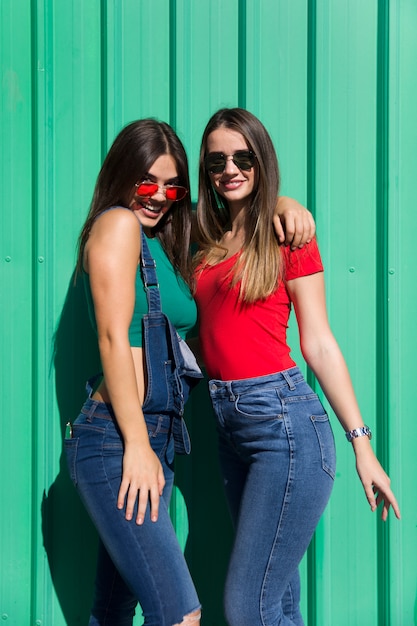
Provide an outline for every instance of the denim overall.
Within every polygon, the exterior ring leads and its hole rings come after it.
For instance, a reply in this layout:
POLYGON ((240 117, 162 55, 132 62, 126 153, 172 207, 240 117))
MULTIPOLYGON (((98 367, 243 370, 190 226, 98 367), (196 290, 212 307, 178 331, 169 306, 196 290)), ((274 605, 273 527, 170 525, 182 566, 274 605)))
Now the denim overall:
POLYGON ((191 388, 202 376, 193 356, 168 319, 161 311, 160 298, 154 261, 151 256, 145 238, 142 233, 142 270, 149 308, 148 314, 144 316, 143 333, 148 385, 143 410, 151 445, 162 465, 166 482, 160 503, 158 521, 151 523, 149 505, 142 526, 135 523, 136 510, 131 521, 125 520, 125 510, 118 510, 116 505, 122 474, 123 452, 123 440, 111 405, 92 399, 92 380, 87 383, 88 397, 72 427, 71 436, 64 440, 70 476, 100 536, 94 601, 89 626, 131 626, 138 601, 141 606, 145 620, 143 626, 170 626, 181 622, 186 615, 201 607, 186 563, 169 516, 168 508, 174 480, 174 452, 190 453, 190 442, 183 416, 185 403, 191 388))
POLYGON ((185 404, 191 390, 203 376, 192 352, 176 331, 169 319, 161 310, 161 302, 156 271, 156 264, 150 253, 146 238, 142 230, 141 262, 142 266, 142 274, 148 302, 148 314, 143 317, 143 338, 148 374, 148 386, 143 408, 143 412, 171 414, 174 416, 173 425, 173 433, 175 445, 175 451, 180 454, 190 454, 190 441, 188 433, 183 417, 185 404), (155 364, 155 354, 159 356, 155 364))

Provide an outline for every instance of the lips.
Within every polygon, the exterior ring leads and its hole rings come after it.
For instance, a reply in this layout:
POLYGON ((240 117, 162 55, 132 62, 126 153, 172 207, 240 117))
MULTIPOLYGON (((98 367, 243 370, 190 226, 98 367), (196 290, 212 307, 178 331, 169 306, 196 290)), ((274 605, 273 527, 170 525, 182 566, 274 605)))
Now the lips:
POLYGON ((141 202, 137 202, 136 204, 138 208, 139 209, 146 215, 153 217, 159 216, 158 215, 162 212, 163 212, 164 207, 162 206, 154 206, 150 204, 146 204, 141 202))
POLYGON ((143 209, 147 211, 155 214, 159 214, 162 210, 162 208, 161 207, 157 208, 149 206, 143 206, 143 209))
POLYGON ((223 187, 224 188, 228 190, 234 190, 239 188, 239 187, 247 181, 235 180, 232 180, 228 181, 220 181, 220 183, 223 187))

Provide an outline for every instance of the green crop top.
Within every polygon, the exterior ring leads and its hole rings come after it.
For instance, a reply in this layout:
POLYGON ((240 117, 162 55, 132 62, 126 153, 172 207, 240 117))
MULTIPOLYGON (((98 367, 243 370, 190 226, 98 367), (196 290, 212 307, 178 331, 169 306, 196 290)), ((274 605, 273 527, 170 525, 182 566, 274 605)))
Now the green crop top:
MULTIPOLYGON (((161 298, 162 311, 167 315, 181 337, 185 339, 188 332, 195 325, 197 317, 196 305, 187 285, 180 275, 175 272, 159 240, 155 238, 146 238, 152 256, 155 260, 161 298)), ((129 331, 129 339, 131 347, 142 347, 142 316, 148 312, 147 300, 141 274, 140 265, 138 265, 135 284, 135 303, 133 315, 129 331)), ((85 288, 91 322, 97 333, 97 328, 88 273, 83 272, 85 288)))

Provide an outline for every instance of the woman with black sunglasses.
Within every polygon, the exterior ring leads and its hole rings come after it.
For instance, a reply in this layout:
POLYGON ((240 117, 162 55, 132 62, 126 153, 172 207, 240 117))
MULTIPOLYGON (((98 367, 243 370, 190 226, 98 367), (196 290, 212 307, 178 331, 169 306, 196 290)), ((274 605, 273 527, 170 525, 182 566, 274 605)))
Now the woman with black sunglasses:
POLYGON ((295 307, 303 356, 316 377, 354 448, 357 469, 372 511, 382 502, 382 518, 386 520, 390 505, 399 519, 400 513, 389 479, 374 454, 370 444, 371 432, 362 419, 343 357, 329 327, 326 311, 322 263, 315 238, 301 249, 292 250, 279 244, 271 225, 279 184, 278 162, 270 136, 259 120, 245 109, 221 109, 209 121, 203 136, 200 154, 198 216, 202 247, 196 258, 196 298, 199 315, 201 352, 209 378, 209 389, 217 423, 220 461, 226 494, 236 532, 225 588, 225 611, 229 626, 301 626, 299 565, 331 493, 335 474, 335 447, 329 419, 318 397, 306 382, 291 356, 286 336, 290 307, 295 307))
MULTIPOLYGON (((127 626, 131 624, 139 601, 147 626, 200 625, 200 604, 168 512, 174 476, 174 451, 189 452, 188 435, 182 419, 183 403, 176 376, 168 371, 170 360, 165 357, 160 342, 148 340, 155 333, 154 312, 148 315, 148 307, 155 304, 157 289, 163 310, 183 341, 196 322, 196 307, 192 296, 193 282, 190 254, 191 208, 187 157, 183 146, 171 126, 151 119, 130 123, 117 136, 106 157, 98 176, 89 213, 79 239, 78 271, 84 281, 92 322, 97 332, 103 374, 88 383, 88 397, 77 419, 68 428, 65 444, 70 474, 100 536, 94 601, 89 626, 127 626), (156 275, 142 274, 140 259, 150 273, 156 263, 156 275), (152 330, 145 325, 144 318, 152 316, 152 330)), ((294 206, 288 201, 290 227, 294 216, 294 206)), ((302 217, 295 223, 303 225, 306 220, 302 217)))

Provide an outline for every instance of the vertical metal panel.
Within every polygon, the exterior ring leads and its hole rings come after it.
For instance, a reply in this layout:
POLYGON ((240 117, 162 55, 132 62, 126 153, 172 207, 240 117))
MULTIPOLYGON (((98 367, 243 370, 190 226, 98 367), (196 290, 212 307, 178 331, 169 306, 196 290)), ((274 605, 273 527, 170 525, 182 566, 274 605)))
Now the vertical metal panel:
MULTIPOLYGON (((377 369, 375 359, 375 299, 376 295, 375 274, 375 216, 377 211, 375 193, 376 143, 377 9, 374 2, 317 2, 316 61, 317 87, 316 91, 315 204, 319 239, 323 253, 326 270, 329 316, 332 327, 346 358, 365 420, 378 433, 375 422, 375 405, 377 369)), ((354 457, 334 420, 338 457, 338 472, 334 491, 317 537, 317 570, 326 565, 326 574, 317 589, 317 623, 334 623, 350 626, 373 622, 377 614, 378 600, 376 573, 377 536, 374 519, 370 514, 359 482, 354 474, 354 457), (344 597, 356 597, 348 608, 339 600, 344 597), (366 597, 357 591, 367 588, 366 597), (361 536, 360 542, 352 539, 361 536)))
POLYGON ((387 433, 387 447, 392 477, 398 487, 403 519, 400 525, 392 523, 388 528, 390 549, 387 575, 390 600, 390 621, 394 624, 416 624, 417 620, 415 556, 417 552, 417 536, 416 532, 417 502, 414 478, 416 471, 416 459, 415 444, 417 437, 414 400, 416 335, 417 301, 415 290, 415 273, 413 230, 417 221, 414 211, 415 175, 417 168, 417 154, 415 148, 417 137, 417 127, 415 115, 417 104, 417 86, 414 80, 417 54, 415 32, 417 20, 417 4, 410 0, 389 3, 389 41, 388 45, 389 61, 389 133, 387 177, 388 193, 387 245, 388 249, 386 269, 388 330, 387 335, 387 348, 389 387, 387 433))
MULTIPOLYGON (((2 347, 0 467, 3 500, 0 524, 0 615, 7 625, 73 625, 87 622, 94 570, 96 535, 68 479, 62 451, 63 424, 76 414, 84 396, 83 381, 99 366, 81 289, 73 281, 76 239, 87 210, 98 169, 112 139, 126 122, 150 115, 174 124, 189 154, 194 200, 200 135, 209 116, 220 106, 244 106, 259 116, 270 131, 279 153, 283 192, 308 203, 316 215, 319 240, 326 268, 329 316, 348 363, 364 417, 375 432, 376 450, 391 476, 402 506, 403 521, 383 524, 370 514, 354 469, 353 456, 334 418, 338 455, 338 473, 334 492, 302 568, 304 613, 308 626, 417 625, 415 610, 416 569, 415 424, 412 405, 413 369, 417 340, 413 325, 417 314, 412 257, 415 218, 413 209, 417 135, 415 74, 417 10, 414 0, 384 0, 364 3, 359 0, 199 0, 2 0, 0 4, 1 106, 1 176, 3 195, 1 222, 1 310, 2 347)), ((206 388, 198 388, 187 411, 195 450, 191 459, 179 459, 172 515, 203 602, 205 626, 223 626, 221 592, 232 534, 222 493, 215 454, 215 436, 206 388)), ((299 360, 295 322, 291 321, 290 342, 299 360)))
POLYGON ((32 295, 32 242, 31 181, 32 177, 31 132, 32 105, 30 73, 31 62, 30 31, 30 13, 27 1, 0 4, 1 76, 1 165, 2 203, 0 236, 1 244, 1 351, 2 361, 0 381, 1 413, 0 449, 2 508, 0 527, 1 549, 0 584, 0 616, 13 616, 16 624, 25 622, 29 613, 32 595, 33 509, 32 444, 32 333, 33 325, 31 301, 32 295))
POLYGON ((35 113, 33 121, 33 147, 36 184, 34 191, 34 228, 35 256, 44 259, 34 274, 35 287, 33 303, 36 319, 34 343, 35 387, 34 401, 36 434, 33 440, 35 463, 36 538, 34 572, 34 591, 31 620, 54 624, 84 622, 91 593, 95 537, 68 480, 62 450, 63 424, 75 414, 83 397, 82 376, 86 374, 86 362, 92 360, 82 352, 83 325, 78 329, 77 316, 69 311, 75 308, 71 279, 74 266, 76 238, 91 195, 91 184, 97 171, 103 151, 101 112, 101 24, 100 2, 63 3, 42 0, 33 4, 33 93, 35 101, 35 113), (76 580, 78 600, 73 602, 73 585, 76 580))

